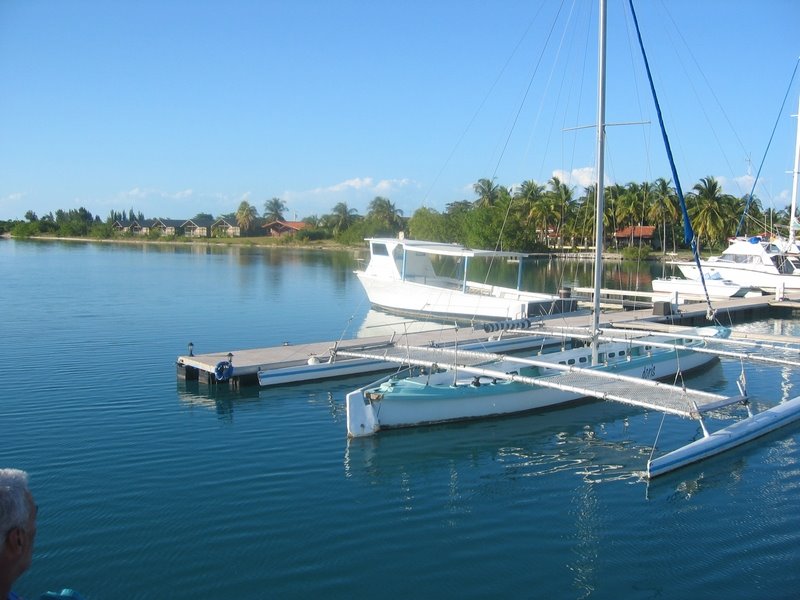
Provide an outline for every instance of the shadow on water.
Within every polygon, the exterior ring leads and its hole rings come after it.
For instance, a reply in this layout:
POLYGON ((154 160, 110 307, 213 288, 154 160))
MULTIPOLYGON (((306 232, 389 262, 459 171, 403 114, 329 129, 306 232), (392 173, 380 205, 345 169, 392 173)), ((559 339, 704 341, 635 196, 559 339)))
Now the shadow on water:
POLYGON ((177 390, 179 402, 188 408, 200 408, 215 411, 220 421, 231 422, 236 408, 246 403, 257 403, 260 399, 258 386, 245 387, 238 390, 230 388, 227 384, 217 385, 202 385, 195 381, 178 381, 177 390))
POLYGON ((509 478, 544 476, 560 472, 570 472, 578 476, 601 480, 616 479, 638 479, 642 464, 640 459, 641 449, 630 437, 629 418, 642 413, 638 409, 618 404, 589 401, 559 410, 485 420, 385 431, 374 437, 348 440, 344 456, 344 468, 348 476, 376 479, 417 476, 430 469, 438 469, 444 466, 469 468, 479 463, 497 463, 509 478))
POLYGON ((317 382, 276 387, 262 388, 257 385, 244 386, 238 389, 232 388, 226 384, 214 385, 200 384, 196 381, 178 381, 177 386, 178 401, 187 408, 215 411, 221 421, 232 422, 236 412, 254 408, 259 411, 269 407, 280 410, 299 403, 309 406, 321 406, 335 423, 345 423, 345 406, 343 401, 337 399, 349 391, 369 381, 362 378, 341 380, 323 385, 317 382))

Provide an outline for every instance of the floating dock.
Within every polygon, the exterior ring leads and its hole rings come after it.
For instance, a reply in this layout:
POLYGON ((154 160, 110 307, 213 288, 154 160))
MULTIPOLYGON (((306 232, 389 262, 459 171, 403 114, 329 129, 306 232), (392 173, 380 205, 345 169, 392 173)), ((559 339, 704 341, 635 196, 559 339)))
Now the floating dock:
MULTIPOLYGON (((488 334, 480 327, 447 327, 412 333, 405 333, 401 323, 393 335, 299 344, 285 344, 273 347, 229 351, 195 355, 190 343, 189 354, 177 357, 177 378, 209 385, 225 385, 235 389, 245 385, 273 386, 358 375, 397 368, 383 361, 349 358, 333 358, 332 350, 347 350, 353 352, 375 352, 381 349, 404 345, 419 346, 454 347, 485 350, 498 353, 511 353, 541 349, 546 338, 527 332, 521 335, 512 331, 488 334)), ((639 324, 643 328, 651 324, 696 325, 706 323, 706 305, 702 303, 674 305, 664 302, 656 302, 651 309, 606 312, 601 317, 601 327, 639 324)), ((800 295, 796 294, 779 300, 772 296, 737 298, 713 302, 717 319, 723 323, 744 322, 765 317, 777 311, 791 311, 800 309, 800 295)), ((587 313, 564 313, 548 319, 551 325, 571 327, 587 327, 587 313)))
POLYGON ((177 357, 177 371, 179 379, 196 380, 203 384, 214 385, 225 384, 237 389, 240 385, 258 384, 265 386, 281 385, 356 375, 396 368, 392 364, 382 361, 337 357, 334 361, 332 351, 343 350, 354 352, 375 352, 399 346, 459 347, 466 349, 490 348, 494 351, 509 353, 534 350, 541 347, 547 338, 531 334, 494 336, 464 328, 447 327, 429 331, 390 336, 378 336, 335 341, 319 342, 254 349, 196 355, 192 354, 177 357))

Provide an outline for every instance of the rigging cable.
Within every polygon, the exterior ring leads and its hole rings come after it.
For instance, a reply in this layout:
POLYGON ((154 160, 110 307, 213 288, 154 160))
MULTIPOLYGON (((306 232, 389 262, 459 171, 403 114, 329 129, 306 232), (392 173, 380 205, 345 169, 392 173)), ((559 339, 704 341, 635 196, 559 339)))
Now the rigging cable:
MULTIPOLYGON (((750 193, 747 197, 743 213, 738 224, 735 235, 738 237, 744 223, 751 202, 754 196, 754 191, 767 155, 771 145, 788 97, 792 87, 800 62, 800 58, 797 59, 789 84, 785 94, 766 148, 754 180, 750 193)), ((790 215, 790 219, 794 219, 794 215, 790 215)))

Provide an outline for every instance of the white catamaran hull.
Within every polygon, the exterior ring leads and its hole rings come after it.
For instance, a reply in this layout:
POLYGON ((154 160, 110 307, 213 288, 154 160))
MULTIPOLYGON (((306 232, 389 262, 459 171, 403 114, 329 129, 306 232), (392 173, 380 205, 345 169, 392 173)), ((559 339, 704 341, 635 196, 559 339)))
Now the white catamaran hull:
POLYGON ((676 450, 652 460, 648 461, 647 474, 651 478, 661 475, 736 447, 800 419, 800 396, 799 396, 710 434, 676 450))
MULTIPOLYGON (((580 400, 586 396, 573 392, 506 381, 479 380, 480 386, 473 377, 460 378, 453 385, 453 373, 447 372, 399 380, 390 377, 347 394, 347 421, 348 435, 352 437, 370 436, 383 428, 405 427, 526 412, 580 400)), ((651 380, 668 378, 678 372, 699 368, 714 360, 715 356, 684 350, 652 350, 639 356, 630 357, 624 353, 630 348, 624 344, 607 344, 602 349, 610 363, 596 368, 607 372, 651 380)), ((554 362, 575 359, 575 364, 580 364, 580 357, 586 358, 592 354, 588 347, 583 349, 559 352, 552 354, 554 362)), ((508 372, 519 369, 519 365, 510 363, 494 368, 508 372)), ((548 355, 543 355, 542 360, 550 360, 548 355)))

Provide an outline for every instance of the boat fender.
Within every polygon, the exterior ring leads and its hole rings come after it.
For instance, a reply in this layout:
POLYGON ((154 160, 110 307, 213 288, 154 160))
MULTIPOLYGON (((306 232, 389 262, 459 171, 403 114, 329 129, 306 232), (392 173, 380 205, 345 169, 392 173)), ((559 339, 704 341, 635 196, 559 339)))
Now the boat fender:
POLYGON ((223 360, 218 363, 215 368, 215 379, 219 382, 227 381, 231 376, 233 372, 233 368, 232 364, 228 361, 223 360))

